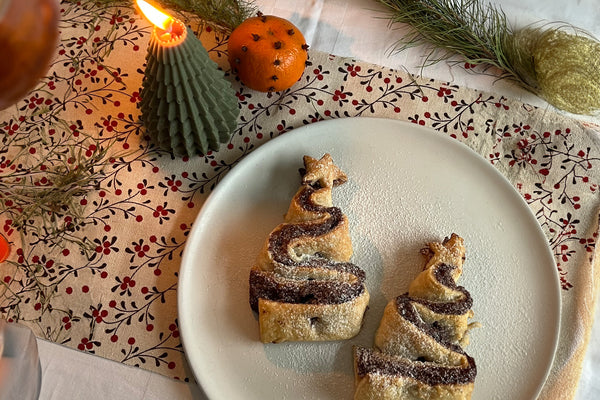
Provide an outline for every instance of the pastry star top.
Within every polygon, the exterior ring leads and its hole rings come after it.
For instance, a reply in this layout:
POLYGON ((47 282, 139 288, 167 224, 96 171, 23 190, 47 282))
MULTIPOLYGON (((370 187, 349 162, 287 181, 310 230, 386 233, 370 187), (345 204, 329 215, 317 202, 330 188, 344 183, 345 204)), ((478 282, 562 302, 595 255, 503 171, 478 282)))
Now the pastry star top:
POLYGON ((346 182, 347 178, 346 174, 335 165, 330 154, 326 153, 321 159, 317 160, 309 156, 304 156, 304 163, 306 172, 302 180, 302 184, 312 184, 318 181, 322 187, 331 187, 346 182))
POLYGON ((452 233, 451 237, 444 240, 443 243, 433 242, 435 243, 429 243, 427 248, 422 251, 429 259, 424 269, 429 268, 438 264, 449 264, 455 266, 458 274, 462 273, 462 266, 464 261, 465 253, 464 241, 461 237, 454 233, 452 233))

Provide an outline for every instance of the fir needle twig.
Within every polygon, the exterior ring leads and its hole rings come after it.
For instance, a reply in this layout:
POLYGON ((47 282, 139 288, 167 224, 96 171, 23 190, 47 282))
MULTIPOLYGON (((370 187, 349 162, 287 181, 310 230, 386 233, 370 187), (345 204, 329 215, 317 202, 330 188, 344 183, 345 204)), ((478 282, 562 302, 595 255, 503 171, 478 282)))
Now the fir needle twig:
POLYGON ((515 30, 511 27, 502 9, 479 0, 376 0, 390 10, 390 24, 400 23, 409 24, 410 32, 395 44, 396 51, 423 44, 430 47, 424 62, 425 66, 459 55, 465 62, 495 67, 502 71, 500 78, 508 77, 526 89, 542 97, 560 109, 579 114, 596 114, 600 108, 600 43, 586 32, 566 24, 546 24, 515 30))

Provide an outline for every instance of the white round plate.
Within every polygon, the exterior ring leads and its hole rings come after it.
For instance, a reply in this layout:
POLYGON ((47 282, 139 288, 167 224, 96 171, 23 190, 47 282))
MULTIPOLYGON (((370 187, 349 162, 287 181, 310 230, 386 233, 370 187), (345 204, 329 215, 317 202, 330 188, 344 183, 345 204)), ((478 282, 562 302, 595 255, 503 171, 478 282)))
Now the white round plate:
POLYGON ((410 123, 382 119, 354 118, 325 121, 298 128, 270 141, 246 156, 215 188, 199 214, 187 242, 180 271, 178 301, 180 326, 186 356, 198 382, 210 399, 352 399, 353 383, 352 345, 371 346, 386 301, 403 293, 424 264, 419 252, 426 242, 442 240, 453 232, 463 236, 468 253, 460 283, 473 294, 475 319, 483 325, 472 332, 467 352, 475 358, 478 369, 473 400, 497 399, 528 400, 536 398, 551 367, 558 339, 560 319, 560 294, 558 274, 546 239, 530 209, 509 182, 484 159, 456 140, 410 123), (281 222, 299 182, 303 154, 318 158, 327 152, 348 176, 349 182, 333 190, 334 202, 349 218, 354 250, 352 261, 366 271, 371 300, 362 332, 353 339, 341 342, 262 344, 259 340, 257 319, 248 305, 248 280, 250 268, 270 231, 281 222))

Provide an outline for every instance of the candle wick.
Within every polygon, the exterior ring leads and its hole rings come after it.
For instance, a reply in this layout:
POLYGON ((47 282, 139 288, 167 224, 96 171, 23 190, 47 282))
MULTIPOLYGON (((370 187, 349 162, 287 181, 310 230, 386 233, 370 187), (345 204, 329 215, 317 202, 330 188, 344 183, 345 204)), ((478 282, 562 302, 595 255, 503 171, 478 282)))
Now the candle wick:
POLYGON ((173 29, 174 21, 171 17, 166 23, 165 31, 169 33, 173 33, 173 29))
POLYGON ((158 39, 163 43, 171 42, 171 46, 173 41, 180 41, 186 39, 186 28, 184 24, 180 21, 174 18, 170 17, 161 23, 155 25, 154 31, 158 39))

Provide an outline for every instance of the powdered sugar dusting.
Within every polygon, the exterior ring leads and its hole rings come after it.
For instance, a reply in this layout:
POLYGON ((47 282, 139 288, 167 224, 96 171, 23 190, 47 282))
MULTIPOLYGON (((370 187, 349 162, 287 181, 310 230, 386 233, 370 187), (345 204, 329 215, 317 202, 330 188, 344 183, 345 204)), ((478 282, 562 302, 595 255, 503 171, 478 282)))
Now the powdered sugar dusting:
MULTIPOLYGON (((552 350, 557 311, 555 283, 548 269, 553 267, 552 258, 532 216, 516 193, 480 160, 458 147, 457 143, 436 138, 435 134, 393 121, 354 119, 313 125, 303 135, 292 133, 269 143, 268 151, 254 153, 231 172, 235 178, 221 183, 219 196, 207 204, 200 234, 194 239, 192 248, 201 264, 190 277, 199 290, 193 301, 198 321, 198 342, 191 345, 201 347, 201 363, 211 366, 209 384, 214 386, 226 382, 259 398, 272 398, 285 392, 289 398, 347 399, 353 396, 352 345, 372 347, 374 334, 387 301, 406 290, 424 264, 418 250, 428 241, 439 241, 454 231, 465 239, 467 254, 461 284, 469 289, 474 301, 475 320, 484 326, 472 332, 469 353, 478 361, 478 376, 473 399, 499 399, 505 397, 504 388, 536 388, 530 381, 540 376, 552 350), (348 216, 354 252, 351 261, 364 270, 371 297, 363 328, 358 336, 346 341, 336 342, 265 345, 258 342, 257 323, 248 306, 247 273, 267 234, 281 217, 298 183, 297 171, 303 155, 321 156, 328 151, 336 163, 348 175, 348 183, 335 189, 333 202, 348 216), (251 384, 240 385, 248 375, 252 376, 251 384), (378 128, 376 143, 370 134, 378 128)), ((510 397, 516 400, 535 397, 520 390, 510 397)))

